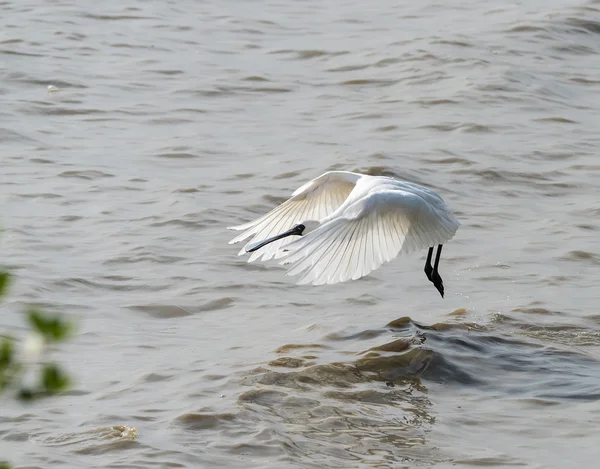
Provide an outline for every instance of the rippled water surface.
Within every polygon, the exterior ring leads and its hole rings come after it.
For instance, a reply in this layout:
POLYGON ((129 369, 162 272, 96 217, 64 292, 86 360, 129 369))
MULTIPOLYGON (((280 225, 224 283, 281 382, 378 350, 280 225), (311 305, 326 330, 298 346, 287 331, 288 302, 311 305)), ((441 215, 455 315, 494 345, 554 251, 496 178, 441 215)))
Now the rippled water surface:
POLYGON ((31 303, 65 313, 78 322, 80 334, 56 353, 77 382, 68 395, 25 406, 3 399, 0 414, 0 456, 19 467, 101 468, 296 468, 511 467, 536 468, 597 468, 600 405, 600 3, 582 0, 374 2, 124 1, 89 2, 11 0, 0 2, 0 133, 1 261, 17 276, 12 293, 0 310, 0 330, 23 335, 22 309, 31 303), (400 258, 359 281, 324 287, 296 286, 278 265, 247 264, 227 242, 232 236, 225 228, 257 217, 279 203, 304 182, 330 169, 386 174, 428 185, 441 193, 464 225, 445 247, 441 265, 447 296, 443 300, 423 275, 424 253, 400 258))

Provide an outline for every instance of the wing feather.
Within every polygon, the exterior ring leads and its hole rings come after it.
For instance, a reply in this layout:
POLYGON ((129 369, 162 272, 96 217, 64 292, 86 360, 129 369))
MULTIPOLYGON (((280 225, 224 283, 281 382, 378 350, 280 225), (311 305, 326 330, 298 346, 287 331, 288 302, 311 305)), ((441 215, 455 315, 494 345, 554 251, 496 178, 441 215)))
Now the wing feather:
POLYGON ((344 262, 345 258, 345 254, 349 247, 349 242, 353 235, 356 229, 356 226, 348 225, 339 240, 336 249, 332 249, 332 253, 331 260, 328 265, 319 268, 319 275, 316 284, 337 283, 341 277, 342 273, 346 266, 344 262))
POLYGON ((349 246, 349 250, 347 255, 347 259, 345 259, 345 270, 342 278, 351 278, 356 268, 356 255, 357 245, 360 238, 362 220, 358 222, 357 221, 357 225, 352 235, 349 246))
POLYGON ((374 263, 373 260, 373 254, 372 250, 374 241, 374 231, 373 229, 375 224, 375 220, 369 219, 369 225, 371 225, 366 233, 365 240, 364 238, 365 246, 363 260, 363 264, 368 271, 372 271, 374 263))
POLYGON ((408 253, 446 242, 454 236, 460 224, 444 204, 431 204, 432 196, 423 197, 418 193, 399 190, 387 190, 370 193, 347 208, 341 216, 327 222, 314 231, 288 244, 280 254, 284 257, 282 264, 293 264, 287 275, 302 275, 298 282, 318 284, 342 282, 362 277, 401 254, 408 253))
POLYGON ((319 257, 320 253, 333 252, 333 248, 336 243, 340 233, 336 233, 336 236, 330 236, 329 231, 327 230, 322 230, 322 232, 308 240, 302 247, 291 256, 286 258, 285 263, 286 264, 300 260, 292 269, 299 269, 298 272, 309 268, 315 265, 319 257), (311 252, 311 256, 306 255, 311 252))
MULTIPOLYGON (((276 217, 274 217, 269 223, 263 222, 262 229, 256 233, 253 239, 259 240, 271 237, 286 230, 287 221, 297 208, 296 208, 291 204, 286 210, 276 217)), ((256 259, 262 256, 271 258, 280 247, 284 245, 283 240, 279 240, 268 245, 259 252, 259 251, 252 253, 247 262, 252 262, 256 259)), ((245 247, 240 250, 238 255, 242 255, 246 253, 245 247)), ((304 216, 304 213, 299 213, 298 217, 304 216)))
MULTIPOLYGON (((333 171, 324 174, 298 188, 290 198, 266 214, 253 221, 237 226, 228 229, 244 231, 228 243, 232 244, 249 239, 237 255, 243 255, 248 245, 283 232, 306 220, 319 220, 332 214, 346 199, 362 175, 354 173, 341 171, 333 171)), ((255 252, 249 257, 248 263, 258 259, 265 261, 269 259, 280 257, 281 248, 294 241, 290 238, 284 238, 270 244, 263 249, 255 252)))
POLYGON ((348 241, 351 239, 353 231, 357 228, 350 225, 348 225, 343 232, 343 236, 339 237, 339 243, 336 250, 332 250, 331 258, 328 264, 319 269, 319 273, 318 284, 325 284, 329 282, 333 283, 340 280, 335 280, 341 276, 341 270, 344 266, 343 260, 345 252, 348 248, 348 241))
POLYGON ((350 270, 351 258, 353 252, 353 248, 356 238, 359 227, 359 224, 354 224, 354 225, 350 234, 347 245, 342 249, 338 250, 341 254, 339 262, 340 264, 339 279, 340 283, 349 279, 347 275, 350 270))
MULTIPOLYGON (((336 256, 337 248, 341 245, 340 241, 346 238, 348 232, 351 227, 345 227, 345 229, 338 233, 338 238, 331 238, 323 243, 324 249, 321 250, 319 258, 315 262, 305 258, 304 261, 310 262, 310 266, 306 270, 303 278, 305 283, 314 282, 312 283, 319 284, 326 283, 327 280, 322 280, 322 275, 323 273, 331 263, 336 256)), ((300 270, 304 270, 301 267, 300 270)))

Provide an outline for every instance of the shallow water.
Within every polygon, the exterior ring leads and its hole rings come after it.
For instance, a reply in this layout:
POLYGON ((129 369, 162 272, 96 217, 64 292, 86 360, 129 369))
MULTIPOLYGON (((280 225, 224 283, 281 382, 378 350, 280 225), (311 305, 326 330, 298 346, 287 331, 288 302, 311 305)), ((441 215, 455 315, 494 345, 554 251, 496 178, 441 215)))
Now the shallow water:
POLYGON ((1 310, 0 330, 23 334, 22 306, 32 303, 67 314, 79 323, 79 335, 56 353, 77 381, 69 395, 26 406, 3 399, 0 415, 0 455, 20 467, 99 467, 350 468, 453 467, 595 468, 598 455, 600 376, 600 164, 598 159, 600 91, 600 3, 582 1, 371 3, 278 2, 51 2, 11 0, 0 3, 0 112, 2 260, 17 277, 12 294, 1 310), (225 227, 247 221, 269 210, 306 181, 332 168, 390 175, 430 186, 442 195, 464 225, 445 247, 441 265, 447 297, 442 299, 422 273, 424 253, 398 259, 359 281, 333 286, 296 286, 278 265, 245 264, 225 227))

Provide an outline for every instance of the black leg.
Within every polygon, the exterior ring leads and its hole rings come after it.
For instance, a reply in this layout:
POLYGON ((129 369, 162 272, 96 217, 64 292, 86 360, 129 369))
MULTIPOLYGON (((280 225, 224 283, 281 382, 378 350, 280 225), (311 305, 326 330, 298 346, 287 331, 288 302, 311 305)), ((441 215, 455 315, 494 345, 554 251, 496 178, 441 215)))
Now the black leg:
MULTIPOLYGON (((443 245, 439 244, 441 245, 438 245, 438 249, 436 255, 436 257, 434 265, 434 272, 437 272, 438 270, 439 262, 443 245)), ((431 250, 434 248, 430 248, 431 250)))
POLYGON ((433 247, 430 247, 429 250, 424 270, 429 281, 430 280, 431 282, 432 277, 431 277, 433 270, 433 268, 431 264, 431 261, 433 253, 433 247))
MULTIPOLYGON (((440 293, 443 298, 444 296, 444 290, 443 281, 438 271, 439 262, 443 245, 439 244, 438 248, 432 274, 430 279, 436 288, 440 293)), ((430 251, 434 248, 430 248, 430 251)))

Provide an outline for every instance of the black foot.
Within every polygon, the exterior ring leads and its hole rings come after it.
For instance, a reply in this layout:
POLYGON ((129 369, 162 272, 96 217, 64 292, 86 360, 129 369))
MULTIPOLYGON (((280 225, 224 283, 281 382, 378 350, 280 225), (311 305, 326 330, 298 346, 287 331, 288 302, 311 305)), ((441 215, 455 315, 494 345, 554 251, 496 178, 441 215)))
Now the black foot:
POLYGON ((425 265, 424 270, 425 273, 428 279, 428 280, 432 281, 432 278, 433 268, 430 263, 429 263, 425 265))
POLYGON ((431 265, 431 261, 433 252, 433 247, 430 247, 428 252, 427 259, 425 264, 424 271, 428 279, 432 282, 443 298, 444 296, 444 288, 442 279, 439 274, 438 269, 439 263, 442 247, 441 243, 438 248, 435 261, 434 266, 431 265))
POLYGON ((444 288, 443 281, 438 272, 436 271, 434 272, 433 272, 431 277, 430 279, 443 298, 444 296, 444 288))

